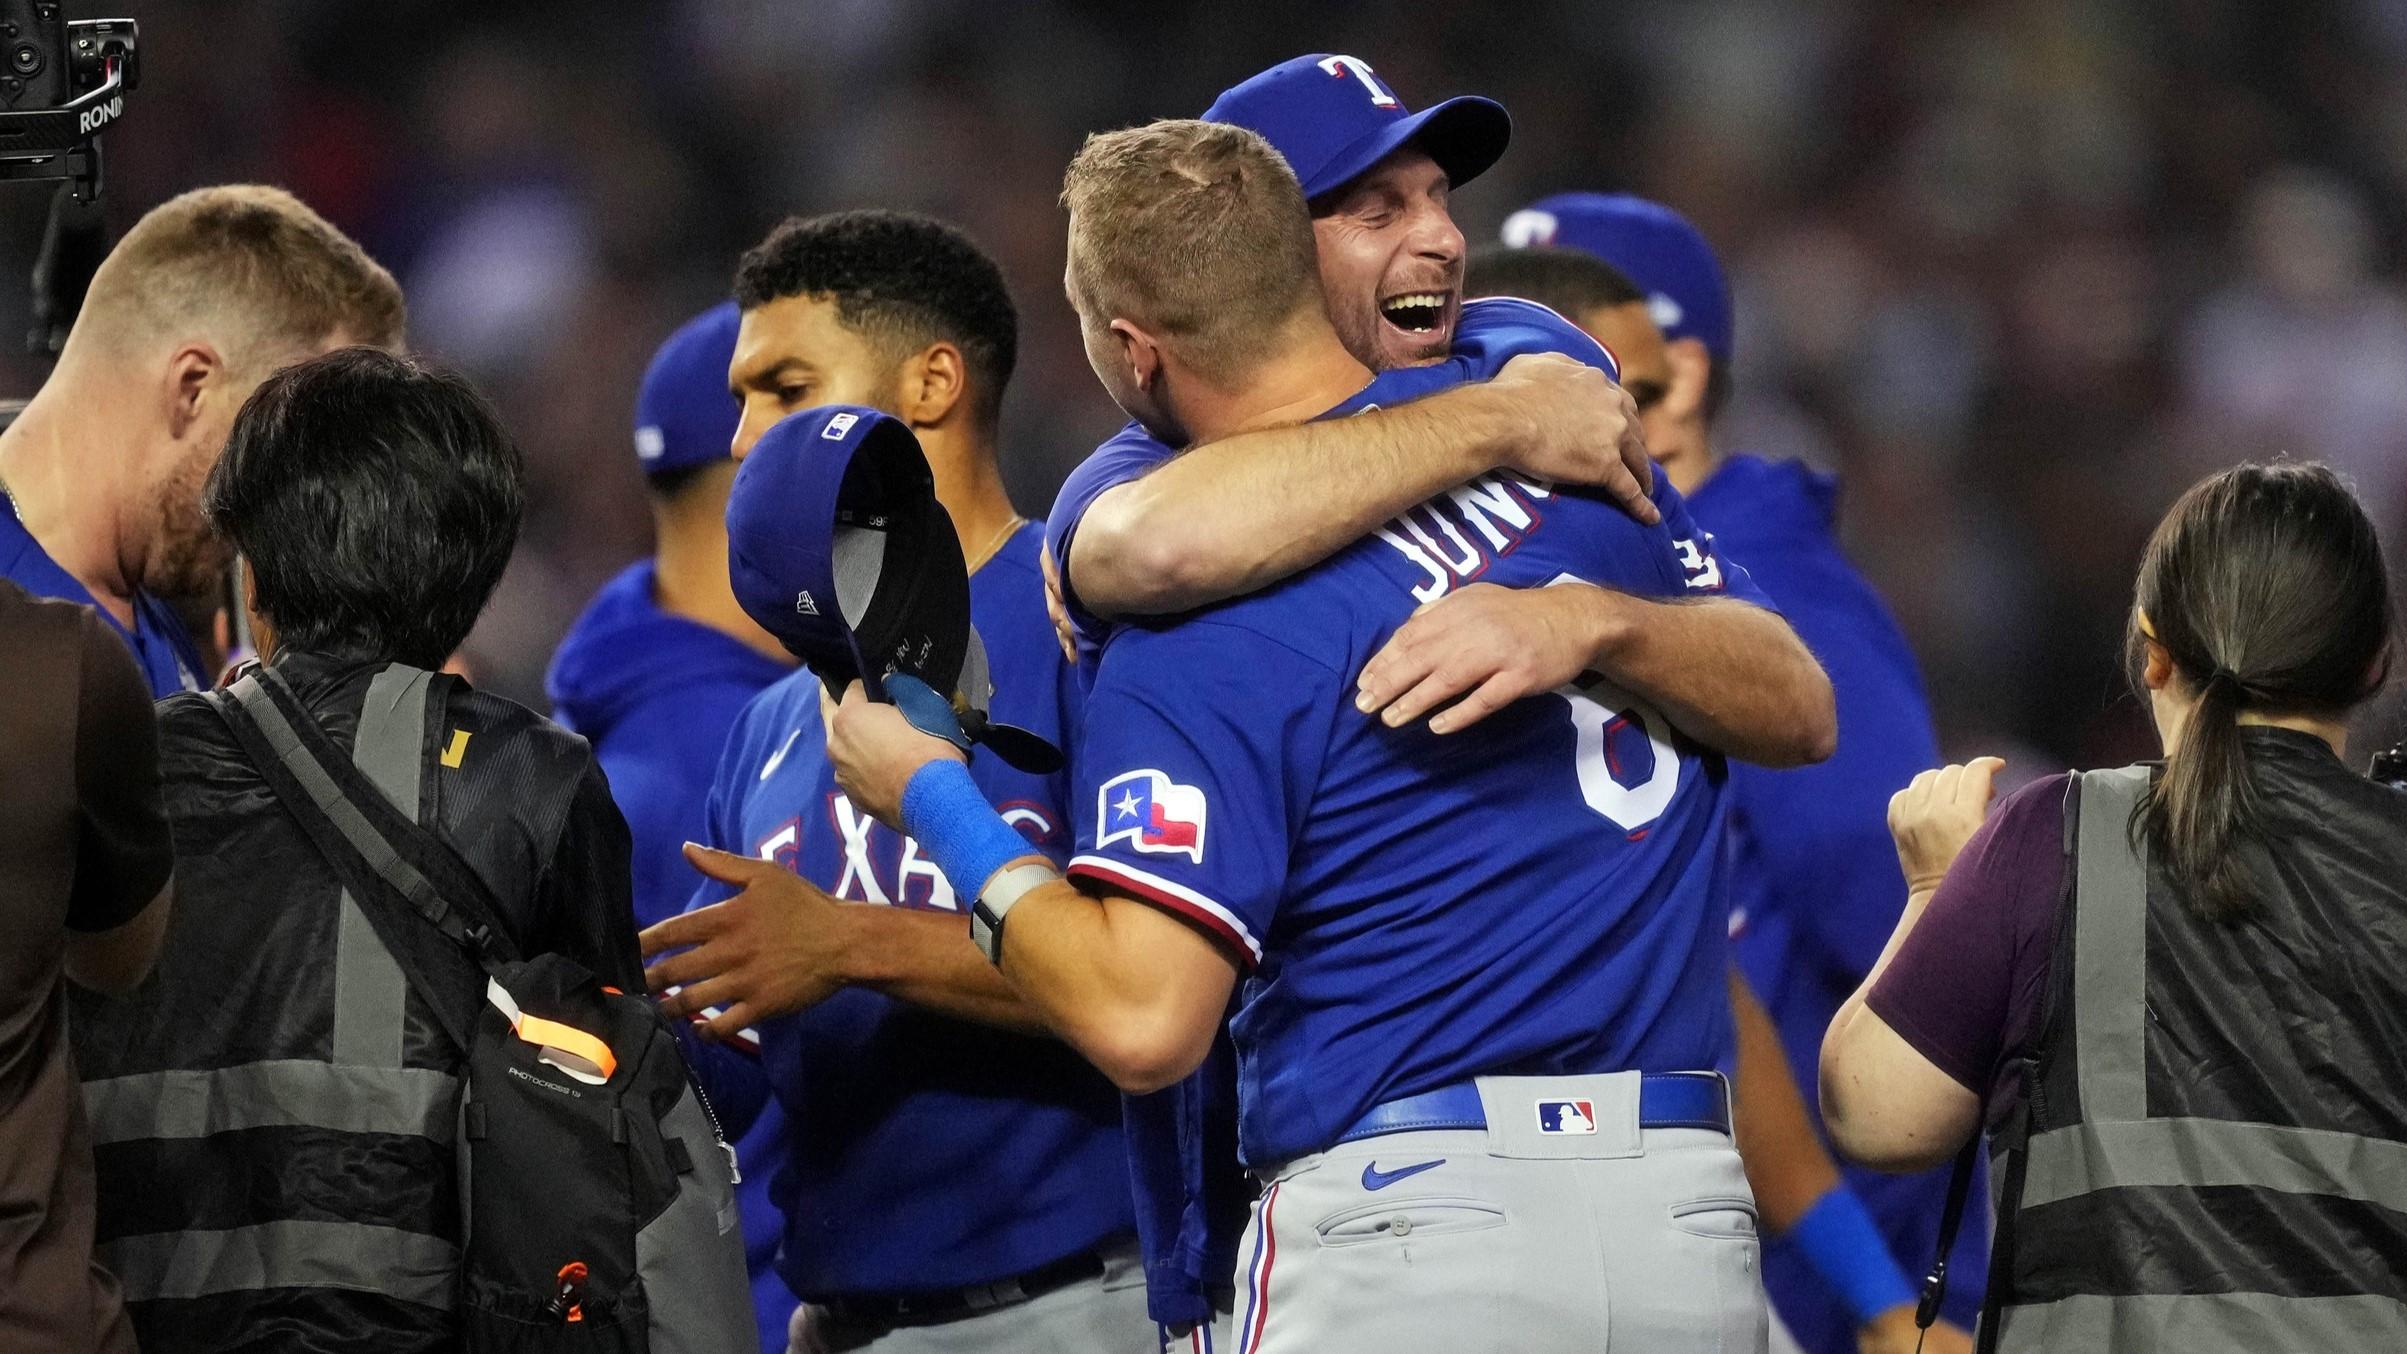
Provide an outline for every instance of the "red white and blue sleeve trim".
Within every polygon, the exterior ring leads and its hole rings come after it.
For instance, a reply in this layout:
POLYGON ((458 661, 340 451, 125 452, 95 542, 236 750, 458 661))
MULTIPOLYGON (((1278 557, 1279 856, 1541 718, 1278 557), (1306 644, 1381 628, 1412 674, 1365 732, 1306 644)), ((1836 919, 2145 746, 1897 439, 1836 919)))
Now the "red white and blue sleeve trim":
POLYGON ((1135 896, 1198 925, 1237 953, 1247 967, 1258 966, 1263 958, 1262 946, 1235 911, 1191 888, 1116 859, 1084 854, 1073 857, 1066 869, 1070 877, 1092 879, 1135 896))

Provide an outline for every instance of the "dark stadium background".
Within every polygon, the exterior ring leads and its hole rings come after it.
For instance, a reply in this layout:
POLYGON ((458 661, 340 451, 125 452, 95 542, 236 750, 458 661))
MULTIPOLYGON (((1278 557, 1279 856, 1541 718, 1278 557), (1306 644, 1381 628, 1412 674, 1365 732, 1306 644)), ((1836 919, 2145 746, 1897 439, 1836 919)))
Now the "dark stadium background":
MULTIPOLYGON (((113 225, 189 185, 249 178, 285 183, 367 244, 409 288, 415 343, 464 367, 495 394, 535 465, 533 508, 514 569, 471 648, 486 683, 534 703, 551 644, 595 584, 646 546, 647 520, 628 439, 634 381, 655 341, 723 291, 735 254, 782 214, 873 204, 924 208, 963 223, 1005 262, 1024 314, 1021 364, 1008 407, 1006 469, 1023 511, 1041 514, 1060 475, 1118 420, 1083 364, 1060 291, 1059 173, 1084 131, 1200 111, 1221 85, 1303 50, 1360 54, 1416 105, 1459 91, 1496 95, 1517 118, 1514 149, 1458 199, 1458 218, 1477 241, 1529 197, 1562 188, 1630 188, 1679 205, 1718 243, 1739 289, 1738 388, 1724 444, 1842 470, 1848 545, 1895 605, 1926 668, 1950 754, 2006 750, 2024 775, 2069 762, 2116 764, 2143 750, 2114 656, 2140 541, 2177 488, 2205 468, 2285 451, 2338 461, 2396 537, 2407 505, 2407 309, 2399 293, 2400 227, 2407 222, 2407 7, 2381 0, 2063 0, 1369 5, 706 0, 640 5, 323 0, 78 4, 75 15, 132 14, 143 23, 144 88, 107 140, 113 225)), ((24 186, 0 195, 0 262, 31 261, 44 195, 24 186)), ((40 369, 0 344, 0 394, 29 391, 40 369)), ((24 290, 0 285, 0 334, 23 332, 24 290)))

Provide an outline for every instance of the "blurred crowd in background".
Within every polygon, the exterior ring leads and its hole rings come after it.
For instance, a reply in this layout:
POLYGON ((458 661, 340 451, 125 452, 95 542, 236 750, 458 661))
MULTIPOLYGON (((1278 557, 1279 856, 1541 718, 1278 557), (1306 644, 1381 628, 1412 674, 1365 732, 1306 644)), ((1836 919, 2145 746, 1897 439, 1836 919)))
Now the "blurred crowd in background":
MULTIPOLYGON (((2023 774, 2146 754, 2146 724, 2113 660, 2141 541, 2178 489, 2208 468, 2281 454, 2330 460, 2352 477, 2396 547, 2407 526, 2407 301, 2400 288, 2407 191, 2407 7, 2388 0, 1908 0, 1442 3, 1036 0, 657 0, 653 3, 434 0, 77 0, 76 17, 130 14, 143 24, 144 87, 108 141, 112 226, 195 184, 256 179, 289 186, 391 266, 411 297, 413 346, 462 367, 494 395, 532 461, 530 516, 514 567, 467 653, 482 683, 541 708, 543 667, 559 634, 601 579, 647 548, 648 516, 629 436, 636 379, 658 340, 727 290, 737 254, 783 215, 861 206, 916 207, 959 222, 1003 261, 1022 311, 1021 364, 1006 406, 1005 470, 1021 510, 1041 517, 1061 476, 1121 420, 1086 367, 1061 290, 1060 174, 1085 132, 1201 111, 1220 87, 1282 58, 1315 49, 1362 55, 1415 107, 1464 91, 1498 97, 1516 118, 1513 149, 1455 205, 1476 244, 1528 199, 1559 189, 1631 190, 1673 204, 1703 227, 1731 269, 1738 300, 1737 392, 1720 445, 1838 471, 1848 547, 1895 607, 1922 660, 1949 755, 2002 750, 2023 774)), ((45 199, 30 187, 0 194, 0 261, 33 259, 45 199)), ((41 370, 14 345, 0 345, 0 393, 30 393, 41 370)), ((0 332, 22 332, 26 297, 0 286, 0 332)))

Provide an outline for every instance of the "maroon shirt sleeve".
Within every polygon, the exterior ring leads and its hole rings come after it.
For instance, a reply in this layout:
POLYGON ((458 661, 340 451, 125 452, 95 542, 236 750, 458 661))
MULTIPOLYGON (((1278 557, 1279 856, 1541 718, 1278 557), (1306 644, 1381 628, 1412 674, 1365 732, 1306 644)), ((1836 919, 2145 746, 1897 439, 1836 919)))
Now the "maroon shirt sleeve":
POLYGON ((2064 876, 2063 807, 2068 777, 2060 773, 2028 784, 1998 803, 1949 871, 1921 918, 1867 997, 1867 1007, 1938 1068, 1997 1109, 1996 1093, 2011 1091, 2013 1061, 2028 1052, 2037 1036, 2064 876))

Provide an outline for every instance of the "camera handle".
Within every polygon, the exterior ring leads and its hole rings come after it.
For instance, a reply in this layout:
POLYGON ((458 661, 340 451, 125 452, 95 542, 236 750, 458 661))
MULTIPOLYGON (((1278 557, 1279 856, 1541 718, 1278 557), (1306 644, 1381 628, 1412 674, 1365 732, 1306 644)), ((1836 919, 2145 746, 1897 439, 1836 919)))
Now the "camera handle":
POLYGON ((99 191, 101 168, 100 146, 93 137, 124 112, 124 96, 132 87, 130 41, 124 51, 103 51, 99 56, 103 73, 100 83, 67 103, 54 108, 0 112, 0 181, 66 179, 76 202, 93 202, 99 191))

